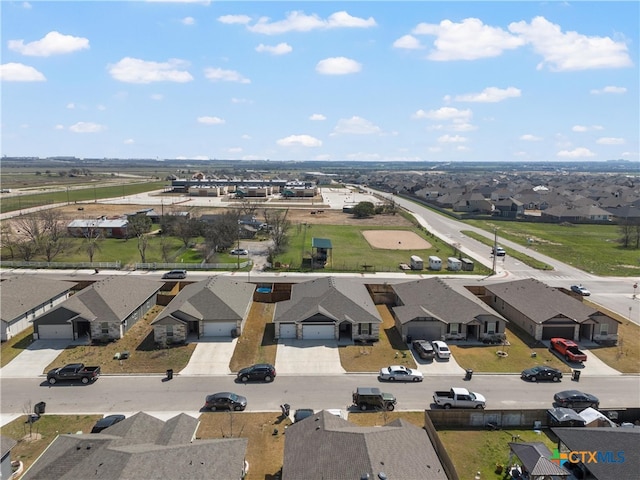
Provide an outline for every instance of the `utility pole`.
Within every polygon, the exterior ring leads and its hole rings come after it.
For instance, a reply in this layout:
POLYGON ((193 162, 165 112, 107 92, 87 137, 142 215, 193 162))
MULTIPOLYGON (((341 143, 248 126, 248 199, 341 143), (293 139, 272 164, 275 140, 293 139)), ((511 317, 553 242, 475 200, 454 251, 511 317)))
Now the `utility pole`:
POLYGON ((497 274, 496 273, 496 269, 497 251, 497 230, 498 229, 494 228, 494 238, 493 253, 492 274, 493 275, 497 274))

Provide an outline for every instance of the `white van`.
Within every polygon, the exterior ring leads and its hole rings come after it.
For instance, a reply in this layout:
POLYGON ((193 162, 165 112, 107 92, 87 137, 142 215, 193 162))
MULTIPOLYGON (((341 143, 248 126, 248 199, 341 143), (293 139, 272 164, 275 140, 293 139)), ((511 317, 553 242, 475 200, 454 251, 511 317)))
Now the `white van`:
POLYGON ((448 346, 445 342, 441 341, 432 341, 432 345, 435 351, 436 356, 440 359, 449 359, 451 354, 451 353, 448 346))

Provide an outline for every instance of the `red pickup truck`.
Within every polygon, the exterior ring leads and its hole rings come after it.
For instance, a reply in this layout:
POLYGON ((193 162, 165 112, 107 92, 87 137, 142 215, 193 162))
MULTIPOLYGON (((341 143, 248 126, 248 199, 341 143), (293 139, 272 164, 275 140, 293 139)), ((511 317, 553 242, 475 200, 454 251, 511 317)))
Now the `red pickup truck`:
POLYGON ((580 363, 587 360, 587 355, 581 351, 576 343, 571 340, 560 338, 552 338, 550 341, 550 350, 555 351, 559 354, 565 357, 566 360, 570 362, 576 362, 580 363))

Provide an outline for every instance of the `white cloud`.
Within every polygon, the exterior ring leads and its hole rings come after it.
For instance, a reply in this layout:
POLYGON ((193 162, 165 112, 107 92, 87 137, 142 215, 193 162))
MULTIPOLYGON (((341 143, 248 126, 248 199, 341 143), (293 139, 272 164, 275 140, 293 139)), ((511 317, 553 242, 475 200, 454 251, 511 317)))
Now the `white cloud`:
POLYGON ((351 16, 347 12, 343 11, 334 13, 325 20, 315 14, 307 15, 301 11, 294 11, 288 13, 284 20, 271 22, 269 17, 262 17, 253 25, 247 27, 251 32, 269 35, 281 34, 293 31, 300 32, 307 32, 320 29, 349 28, 366 28, 376 26, 375 20, 371 17, 365 19, 351 16))
POLYGON ((188 26, 193 25, 195 24, 195 20, 193 17, 189 16, 182 18, 181 22, 183 25, 187 25, 188 26))
POLYGON ((72 102, 71 102, 66 105, 67 110, 68 109, 75 109, 75 104, 72 102))
POLYGON ((261 44, 254 49, 258 52, 265 52, 269 53, 273 55, 281 55, 289 53, 293 51, 293 48, 288 44, 283 42, 278 44, 279 45, 272 46, 261 44))
POLYGON ((309 135, 292 135, 287 137, 277 140, 277 145, 288 147, 292 146, 315 147, 320 147, 323 142, 316 138, 309 135))
POLYGON ((455 150, 461 152, 467 152, 471 151, 471 148, 467 146, 461 145, 457 145, 459 146, 456 146, 455 150))
POLYGON ((420 110, 414 115, 418 115, 420 111, 422 116, 419 118, 426 118, 438 120, 451 120, 458 119, 464 121, 469 120, 472 116, 472 112, 470 109, 462 110, 452 107, 442 107, 437 110, 431 110, 427 112, 420 110))
POLYGON ((192 74, 183 69, 188 66, 188 62, 177 59, 171 59, 166 62, 160 62, 146 61, 130 57, 126 57, 115 64, 109 66, 109 72, 114 79, 128 83, 145 84, 164 81, 180 83, 185 83, 193 80, 192 74))
POLYGON ((519 137, 519 139, 525 141, 540 141, 543 139, 540 137, 536 136, 532 134, 524 134, 519 137))
POLYGON ((429 118, 428 115, 428 113, 422 109, 418 109, 414 114, 412 114, 411 118, 416 119, 420 119, 429 118))
POLYGON ((456 120, 455 119, 449 130, 461 132, 468 131, 473 131, 477 129, 478 127, 472 124, 466 122, 462 122, 456 120))
POLYGON ((104 105, 100 104, 96 106, 97 110, 102 111, 108 110, 106 109, 108 108, 104 105))
POLYGON ((129 138, 130 139, 125 139, 123 142, 124 144, 129 145, 136 143, 135 142, 133 139, 129 138))
POLYGON ((438 146, 432 146, 427 149, 429 153, 437 153, 442 151, 442 148, 438 146))
POLYGON ((28 9, 32 9, 32 5, 28 2, 27 3, 26 1, 22 3, 23 8, 28 9))
POLYGON ((622 138, 610 137, 601 137, 596 140, 597 145, 598 144, 607 145, 621 145, 625 143, 624 139, 622 138))
POLYGON ((557 155, 558 157, 567 158, 579 158, 592 157, 596 155, 587 148, 583 147, 579 147, 572 150, 563 150, 558 152, 557 155))
POLYGON ((616 68, 633 66, 625 43, 615 41, 608 37, 587 36, 573 31, 563 33, 559 26, 550 22, 543 17, 539 16, 533 19, 530 24, 524 21, 510 23, 508 28, 513 33, 519 34, 520 38, 532 46, 535 52, 543 56, 543 62, 537 66, 540 70, 546 65, 553 71, 571 71, 604 68, 616 68))
POLYGON ((52 31, 47 34, 40 40, 25 44, 23 40, 8 40, 8 48, 21 54, 28 56, 35 56, 46 57, 54 55, 65 54, 86 49, 89 49, 89 40, 82 37, 76 37, 69 35, 64 35, 56 31, 52 31))
POLYGON ((247 140, 251 139, 252 138, 251 136, 247 134, 243 134, 241 137, 242 139, 247 140))
POLYGON ((618 94, 622 94, 627 92, 627 88, 623 87, 611 86, 607 86, 601 89, 594 89, 590 90, 591 95, 592 94, 605 94, 609 93, 618 94))
POLYGON ((482 21, 476 18, 468 18, 459 23, 455 23, 449 20, 444 20, 437 24, 419 23, 412 32, 415 35, 433 35, 437 37, 434 42, 434 49, 429 54, 427 58, 436 61, 469 60, 499 56, 506 50, 516 49, 524 44, 523 40, 499 28, 484 25, 482 21))
POLYGON ((200 123, 210 125, 215 125, 224 124, 225 120, 218 117, 212 116, 202 116, 197 118, 197 121, 200 123))
POLYGON ((436 140, 440 143, 463 143, 468 141, 469 140, 465 137, 457 135, 453 136, 447 134, 442 136, 441 136, 436 140))
POLYGON ((252 82, 243 76, 239 73, 235 71, 231 70, 226 70, 218 68, 205 68, 205 77, 212 81, 220 81, 235 82, 239 83, 248 84, 252 82))
POLYGON ((340 119, 334 129, 332 135, 343 134, 355 134, 359 135, 382 134, 382 129, 371 122, 359 116, 354 116, 349 119, 340 119))
POLYGON ((319 61, 316 66, 316 71, 321 74, 330 75, 342 75, 354 73, 361 71, 362 65, 354 60, 343 57, 332 57, 334 58, 329 58, 319 61))
POLYGON ((60 124, 58 124, 54 126, 54 129, 57 130, 64 130, 64 125, 60 124))
POLYGON ((46 78, 43 74, 33 67, 19 63, 8 63, 0 65, 0 80, 5 81, 25 82, 46 81, 46 78))
POLYGON ((106 130, 105 126, 96 123, 90 122, 77 122, 77 123, 69 127, 69 130, 75 133, 95 133, 100 132, 106 130))
POLYGON ((218 17, 218 21, 225 24, 247 24, 251 21, 251 17, 244 15, 226 15, 218 17))
POLYGON ((231 99, 231 103, 238 104, 249 104, 253 103, 252 101, 248 99, 232 97, 231 99))
POLYGON ((405 35, 393 42, 393 47, 397 48, 414 50, 421 49, 425 48, 420 42, 417 38, 411 35, 405 35))
POLYGON ((314 121, 321 121, 326 120, 326 116, 322 114, 313 113, 309 118, 309 120, 314 121))
POLYGON ((162 94, 152 94, 151 93, 150 98, 155 101, 160 101, 164 99, 164 95, 162 94))
POLYGON ((455 96, 456 101, 468 102, 491 103, 499 102, 506 99, 520 97, 521 95, 521 90, 514 87, 509 87, 505 89, 501 89, 496 87, 488 87, 481 92, 455 96))
POLYGON ((572 131, 583 133, 581 132, 594 131, 603 130, 603 127, 598 125, 588 126, 578 125, 576 125, 572 127, 572 131))

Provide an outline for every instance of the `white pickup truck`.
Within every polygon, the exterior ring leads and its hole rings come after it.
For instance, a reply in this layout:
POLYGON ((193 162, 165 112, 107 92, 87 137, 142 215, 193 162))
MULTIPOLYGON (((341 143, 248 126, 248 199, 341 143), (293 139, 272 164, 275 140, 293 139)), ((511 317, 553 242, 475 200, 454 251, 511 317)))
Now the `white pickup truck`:
POLYGON ((436 391, 433 396, 434 403, 446 409, 455 408, 469 408, 484 409, 486 404, 486 400, 484 396, 478 393, 468 391, 466 388, 460 388, 454 387, 447 391, 436 391))

